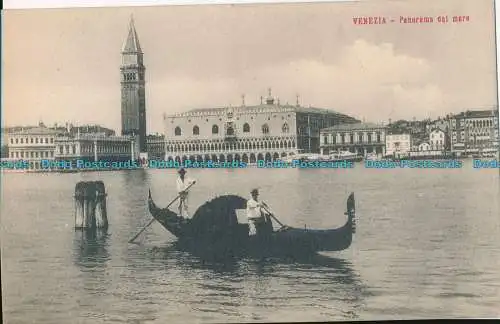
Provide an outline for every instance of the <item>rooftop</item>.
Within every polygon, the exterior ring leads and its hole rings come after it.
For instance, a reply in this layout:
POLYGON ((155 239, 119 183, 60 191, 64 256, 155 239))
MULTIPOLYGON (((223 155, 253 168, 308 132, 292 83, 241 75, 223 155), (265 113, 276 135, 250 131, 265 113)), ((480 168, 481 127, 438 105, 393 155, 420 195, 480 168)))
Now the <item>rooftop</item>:
POLYGON ((495 116, 499 117, 498 116, 499 113, 498 110, 467 110, 469 111, 462 112, 459 114, 454 115, 455 118, 485 118, 495 116))
POLYGON ((337 125, 323 129, 321 130, 324 131, 328 131, 353 130, 358 130, 375 129, 386 128, 388 127, 380 124, 368 123, 355 123, 353 124, 343 124, 337 125))
POLYGON ((63 133, 63 131, 61 130, 56 130, 51 128, 43 127, 30 127, 25 129, 23 128, 19 129, 11 133, 11 134, 32 135, 54 135, 63 133))
POLYGON ((183 117, 191 115, 197 113, 205 113, 224 114, 224 112, 231 111, 238 113, 252 112, 252 110, 267 110, 271 112, 282 110, 293 112, 304 113, 327 114, 335 114, 341 116, 348 116, 334 110, 325 108, 309 107, 305 107, 286 104, 284 105, 263 104, 259 105, 247 106, 230 107, 202 108, 192 109, 188 111, 180 113, 169 115, 166 117, 183 117))
POLYGON ((299 106, 299 97, 297 94, 297 102, 295 105, 287 104, 280 104, 280 100, 272 95, 270 87, 269 89, 267 98, 261 97, 260 104, 256 105, 245 105, 245 96, 242 94, 242 104, 238 106, 223 107, 201 108, 192 109, 188 111, 171 114, 167 116, 165 114, 164 118, 171 117, 185 117, 199 114, 211 114, 222 115, 230 111, 241 114, 242 113, 269 112, 292 112, 303 113, 326 114, 334 114, 340 116, 351 117, 349 116, 338 112, 334 110, 325 108, 310 107, 299 106))

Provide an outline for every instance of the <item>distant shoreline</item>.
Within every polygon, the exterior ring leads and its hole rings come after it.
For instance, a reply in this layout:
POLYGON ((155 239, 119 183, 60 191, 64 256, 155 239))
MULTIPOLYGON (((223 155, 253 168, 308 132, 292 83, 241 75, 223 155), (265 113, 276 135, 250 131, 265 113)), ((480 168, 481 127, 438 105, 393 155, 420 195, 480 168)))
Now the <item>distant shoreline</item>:
MULTIPOLYGON (((132 164, 128 167, 109 168, 111 167, 77 168, 71 167, 71 164, 64 164, 68 167, 58 168, 34 169, 18 167, 22 164, 10 164, 17 167, 5 167, 3 161, 0 169, 1 173, 58 173, 62 174, 71 173, 100 172, 126 171, 147 170, 170 170, 175 171, 181 167, 188 169, 243 169, 247 168, 266 169, 355 169, 360 167, 366 169, 429 169, 433 168, 448 169, 462 168, 462 162, 472 160, 471 169, 493 169, 500 168, 500 161, 495 158, 478 158, 464 157, 459 159, 417 159, 413 158, 368 160, 357 162, 347 160, 343 161, 326 162, 322 161, 309 161, 303 162, 295 161, 292 163, 279 160, 268 162, 258 161, 254 163, 243 163, 239 161, 220 163, 198 165, 191 163, 186 163, 182 164, 176 163, 169 166, 158 167, 142 166, 132 164)), ((67 161, 61 161, 61 165, 69 162, 67 161)), ((124 162, 120 162, 122 166, 124 162)))

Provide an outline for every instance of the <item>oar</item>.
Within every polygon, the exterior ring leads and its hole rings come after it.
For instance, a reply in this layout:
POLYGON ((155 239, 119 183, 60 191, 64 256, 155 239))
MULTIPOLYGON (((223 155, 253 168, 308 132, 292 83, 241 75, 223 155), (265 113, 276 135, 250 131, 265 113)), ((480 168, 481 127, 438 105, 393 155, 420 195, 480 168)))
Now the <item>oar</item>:
MULTIPOLYGON (((127 242, 131 243, 149 226, 155 221, 155 218, 152 218, 150 222, 146 225, 131 239, 127 242)), ((179 199, 181 195, 179 194, 176 198, 169 203, 165 208, 169 208, 173 203, 179 199)), ((186 191, 197 182, 195 181, 194 181, 183 191, 186 191)))
POLYGON ((264 202, 262 202, 262 204, 264 208, 275 221, 283 228, 283 227, 287 227, 287 226, 280 222, 276 217, 268 208, 267 204, 264 202))

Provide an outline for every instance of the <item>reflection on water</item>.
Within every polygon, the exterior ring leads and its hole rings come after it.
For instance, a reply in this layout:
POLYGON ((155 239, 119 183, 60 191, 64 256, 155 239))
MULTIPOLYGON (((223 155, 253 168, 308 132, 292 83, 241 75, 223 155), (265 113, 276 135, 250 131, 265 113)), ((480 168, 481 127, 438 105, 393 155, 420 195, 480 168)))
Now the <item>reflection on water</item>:
POLYGON ((281 321, 286 319, 295 320, 301 309, 313 307, 318 309, 318 318, 328 316, 334 319, 353 319, 360 318, 357 309, 363 305, 364 286, 358 273, 354 270, 350 261, 344 259, 328 257, 318 254, 300 258, 268 258, 259 260, 231 258, 221 261, 203 256, 196 256, 191 253, 179 251, 174 243, 164 247, 151 247, 146 254, 150 262, 170 264, 174 263, 182 282, 188 282, 195 285, 197 300, 202 300, 202 306, 197 307, 197 311, 210 312, 222 312, 229 316, 242 316, 250 320, 265 320, 281 312, 281 321), (287 315, 285 309, 293 310, 293 316, 287 315), (268 311, 251 311, 254 308, 259 309, 264 308, 268 311), (332 309, 332 301, 337 305, 332 309), (244 309, 249 311, 245 316, 244 309))
POLYGON ((74 237, 74 247, 73 251, 75 255, 75 263, 80 267, 89 268, 104 267, 110 259, 110 255, 108 251, 108 239, 109 235, 106 229, 76 229, 74 237))

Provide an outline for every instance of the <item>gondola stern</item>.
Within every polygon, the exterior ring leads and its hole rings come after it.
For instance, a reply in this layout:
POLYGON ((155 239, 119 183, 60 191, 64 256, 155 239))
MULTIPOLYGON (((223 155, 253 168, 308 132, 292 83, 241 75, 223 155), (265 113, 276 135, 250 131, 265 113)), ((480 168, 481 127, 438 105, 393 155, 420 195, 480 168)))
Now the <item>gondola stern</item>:
POLYGON ((348 216, 348 222, 351 226, 352 231, 353 235, 356 231, 356 214, 355 197, 354 192, 351 192, 351 193, 348 197, 346 205, 346 211, 344 214, 348 216))

